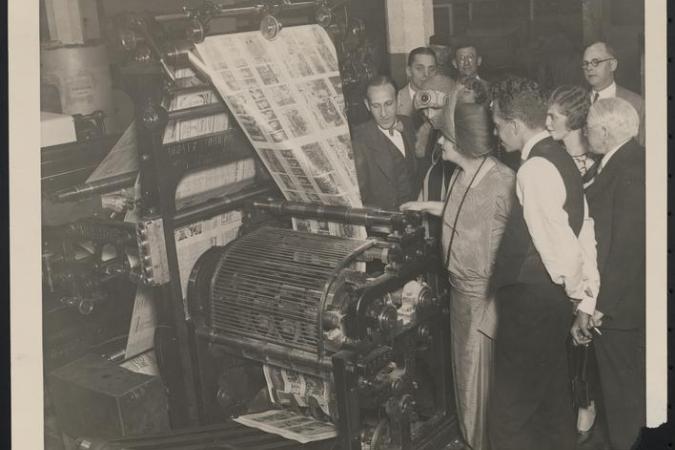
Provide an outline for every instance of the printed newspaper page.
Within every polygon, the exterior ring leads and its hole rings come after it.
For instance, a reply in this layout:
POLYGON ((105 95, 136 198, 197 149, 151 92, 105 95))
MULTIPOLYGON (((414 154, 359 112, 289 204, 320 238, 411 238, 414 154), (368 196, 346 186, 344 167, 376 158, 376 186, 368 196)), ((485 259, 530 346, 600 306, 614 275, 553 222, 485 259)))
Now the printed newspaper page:
POLYGON ((303 443, 318 441, 333 438, 337 436, 337 431, 335 425, 317 420, 288 410, 269 410, 264 412, 240 416, 234 420, 243 425, 255 428, 303 443))
POLYGON ((302 407, 307 407, 313 404, 317 406, 329 417, 335 408, 335 401, 331 401, 332 384, 327 381, 320 378, 285 369, 267 365, 263 365, 263 371, 267 384, 269 396, 272 401, 281 406, 296 405, 302 407))
POLYGON ((191 271, 196 261, 205 251, 214 246, 223 246, 236 238, 242 222, 242 211, 235 210, 198 222, 175 229, 174 233, 179 264, 180 280, 184 299, 187 293, 187 282, 191 271))
MULTIPOLYGON (((330 38, 319 25, 307 25, 283 29, 275 40, 268 41, 258 31, 207 37, 205 41, 196 45, 198 56, 192 54, 190 58, 197 69, 209 77, 249 139, 287 200, 357 207, 362 207, 359 193, 348 125, 344 110, 344 100, 336 53, 330 38)), ((363 239, 367 236, 363 227, 295 219, 294 224, 297 229, 363 239)))
MULTIPOLYGON (((188 139, 225 131, 229 128, 229 118, 227 112, 223 112, 217 114, 199 117, 192 119, 170 120, 166 126, 163 138, 163 143, 165 144, 177 142, 188 139)), ((218 94, 206 86, 204 89, 196 92, 181 93, 171 98, 167 110, 173 111, 219 103, 220 101, 218 94)))

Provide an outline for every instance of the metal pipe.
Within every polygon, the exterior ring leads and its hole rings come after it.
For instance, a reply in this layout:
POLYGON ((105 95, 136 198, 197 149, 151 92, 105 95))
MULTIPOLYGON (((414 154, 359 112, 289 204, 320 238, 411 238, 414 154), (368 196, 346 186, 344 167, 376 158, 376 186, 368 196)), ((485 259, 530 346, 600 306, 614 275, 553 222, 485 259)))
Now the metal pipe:
MULTIPOLYGON (((293 2, 289 0, 285 0, 280 4, 267 4, 261 3, 251 6, 237 6, 213 5, 215 10, 209 11, 211 18, 215 18, 234 17, 260 14, 265 11, 268 7, 278 7, 280 11, 293 11, 312 7, 319 6, 320 2, 313 0, 309 1, 293 2)), ((187 20, 195 16, 195 12, 199 13, 199 8, 187 11, 158 15, 154 16, 154 20, 160 23, 182 20, 187 20)))
POLYGON ((212 86, 208 84, 204 84, 202 85, 195 85, 186 87, 170 86, 166 88, 166 91, 171 97, 180 95, 184 95, 198 92, 202 92, 206 90, 211 90, 212 86))
POLYGON ((318 355, 303 351, 285 347, 274 343, 242 338, 241 337, 235 338, 223 335, 204 327, 196 327, 196 334, 204 338, 213 343, 222 345, 239 353, 246 352, 249 358, 265 363, 272 363, 275 365, 283 366, 305 372, 310 371, 317 374, 324 370, 328 370, 332 369, 332 363, 330 358, 319 358, 318 355))
MULTIPOLYGON (((254 14, 259 14, 264 9, 264 5, 258 5, 246 7, 233 7, 229 8, 221 5, 216 5, 216 10, 212 16, 213 18, 232 17, 254 14)), ((154 16, 154 20, 160 23, 163 23, 181 20, 187 20, 194 16, 192 11, 186 11, 184 12, 158 15, 154 16)))
POLYGON ((286 201, 277 201, 275 202, 254 202, 254 207, 275 214, 314 219, 335 221, 357 225, 371 226, 378 225, 386 225, 390 226, 396 223, 402 223, 406 218, 415 216, 408 213, 371 208, 355 208, 344 206, 338 206, 286 201))
POLYGON ((158 15, 154 16, 154 20, 161 23, 174 21, 181 20, 186 20, 190 19, 191 15, 187 10, 183 12, 171 13, 158 15))
POLYGON ((219 102, 211 104, 192 107, 167 112, 168 120, 180 120, 196 118, 211 115, 227 112, 228 111, 225 104, 219 102))
POLYGON ((137 172, 129 173, 99 180, 89 183, 80 184, 57 192, 53 194, 53 200, 60 202, 73 201, 99 194, 110 192, 123 188, 132 186, 136 180, 137 172))
POLYGON ((272 187, 270 184, 258 184, 232 195, 224 196, 209 202, 203 203, 178 211, 174 218, 174 227, 179 227, 205 219, 226 211, 239 207, 244 203, 258 196, 269 195, 272 187))

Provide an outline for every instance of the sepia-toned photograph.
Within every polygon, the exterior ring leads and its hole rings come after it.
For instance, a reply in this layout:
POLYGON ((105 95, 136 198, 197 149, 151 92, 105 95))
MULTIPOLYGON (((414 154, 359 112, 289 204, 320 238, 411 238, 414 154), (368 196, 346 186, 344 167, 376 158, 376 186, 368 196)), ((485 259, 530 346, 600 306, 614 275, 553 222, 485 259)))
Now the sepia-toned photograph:
POLYGON ((674 430, 668 422, 667 300, 667 0, 41 0, 35 4, 9 6, 10 240, 11 448, 57 450, 641 450, 665 447, 674 430))

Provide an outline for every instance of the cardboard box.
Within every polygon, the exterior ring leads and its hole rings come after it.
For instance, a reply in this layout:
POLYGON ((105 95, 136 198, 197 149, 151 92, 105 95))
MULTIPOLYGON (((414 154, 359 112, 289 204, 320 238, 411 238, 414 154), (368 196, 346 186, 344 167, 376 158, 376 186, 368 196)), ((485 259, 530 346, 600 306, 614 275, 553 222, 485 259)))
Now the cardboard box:
POLYGON ((53 404, 59 426, 62 431, 73 437, 90 436, 109 438, 165 431, 169 429, 168 406, 165 390, 159 377, 141 374, 130 371, 98 355, 90 354, 52 372, 48 377, 49 394, 53 404))

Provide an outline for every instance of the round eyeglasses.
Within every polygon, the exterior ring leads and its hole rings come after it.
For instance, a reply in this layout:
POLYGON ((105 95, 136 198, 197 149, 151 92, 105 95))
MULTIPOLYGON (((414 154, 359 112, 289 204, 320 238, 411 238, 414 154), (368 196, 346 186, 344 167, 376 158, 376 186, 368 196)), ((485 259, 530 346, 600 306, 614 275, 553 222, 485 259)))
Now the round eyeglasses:
POLYGON ((609 58, 603 59, 599 59, 595 58, 589 61, 584 60, 581 65, 584 69, 590 67, 588 66, 597 67, 602 63, 611 60, 616 59, 612 57, 609 58))

